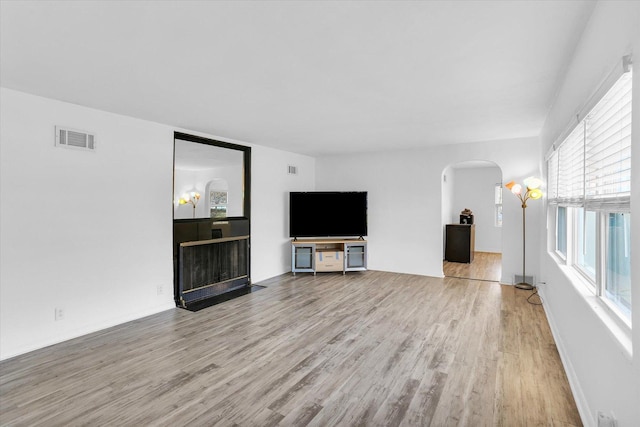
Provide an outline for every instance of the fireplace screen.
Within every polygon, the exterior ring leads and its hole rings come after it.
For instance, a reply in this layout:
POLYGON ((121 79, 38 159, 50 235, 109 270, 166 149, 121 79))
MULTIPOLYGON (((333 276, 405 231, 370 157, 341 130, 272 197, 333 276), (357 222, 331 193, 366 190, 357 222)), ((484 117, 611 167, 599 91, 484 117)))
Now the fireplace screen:
POLYGON ((180 243, 179 270, 179 290, 181 298, 183 304, 223 293, 247 285, 249 272, 248 267, 248 248, 249 236, 233 237, 180 243))

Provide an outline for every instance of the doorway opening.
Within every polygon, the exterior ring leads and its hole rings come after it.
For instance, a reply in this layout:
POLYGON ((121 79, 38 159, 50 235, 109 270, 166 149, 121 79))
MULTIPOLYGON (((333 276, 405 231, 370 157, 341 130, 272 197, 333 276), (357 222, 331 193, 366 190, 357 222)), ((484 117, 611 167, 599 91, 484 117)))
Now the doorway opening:
POLYGON ((445 168, 442 174, 442 218, 443 240, 443 273, 445 277, 450 277, 497 282, 501 282, 502 266, 502 172, 499 166, 493 162, 481 160, 475 160, 452 164, 445 168))

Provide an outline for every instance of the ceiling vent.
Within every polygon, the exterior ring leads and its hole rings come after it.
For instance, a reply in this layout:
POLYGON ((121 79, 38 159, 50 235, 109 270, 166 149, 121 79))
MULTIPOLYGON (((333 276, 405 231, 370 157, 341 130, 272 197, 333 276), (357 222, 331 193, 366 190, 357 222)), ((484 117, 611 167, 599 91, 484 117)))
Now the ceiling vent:
POLYGON ((95 135, 84 131, 60 127, 56 126, 56 132, 55 145, 59 147, 64 147, 84 150, 87 151, 95 151, 96 145, 96 140, 95 135))
POLYGON ((298 171, 297 167, 292 165, 288 165, 288 174, 291 175, 297 175, 298 171))

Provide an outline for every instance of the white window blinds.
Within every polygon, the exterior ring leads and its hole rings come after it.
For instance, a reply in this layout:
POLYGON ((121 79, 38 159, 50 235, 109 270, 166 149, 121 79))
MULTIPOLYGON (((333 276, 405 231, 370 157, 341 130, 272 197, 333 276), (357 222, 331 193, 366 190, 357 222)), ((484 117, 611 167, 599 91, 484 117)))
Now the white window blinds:
POLYGON ((558 203, 577 206, 582 204, 584 199, 584 124, 580 123, 565 140, 559 149, 558 162, 559 162, 558 173, 558 192, 557 199, 558 203))
POLYGON ((612 207, 618 210, 629 207, 630 195, 631 167, 631 101, 632 81, 630 72, 624 74, 590 112, 586 119, 585 176, 586 191, 585 196, 585 206, 589 209, 612 207))
POLYGON ((590 210, 608 209, 618 211, 628 211, 630 206, 631 162, 631 122, 632 72, 627 72, 622 75, 611 88, 561 144, 559 148, 550 156, 547 163, 548 177, 548 196, 551 203, 575 206, 583 206, 590 210))
POLYGON ((558 189, 558 151, 553 152, 547 163, 547 193, 549 201, 553 203, 557 203, 558 189))

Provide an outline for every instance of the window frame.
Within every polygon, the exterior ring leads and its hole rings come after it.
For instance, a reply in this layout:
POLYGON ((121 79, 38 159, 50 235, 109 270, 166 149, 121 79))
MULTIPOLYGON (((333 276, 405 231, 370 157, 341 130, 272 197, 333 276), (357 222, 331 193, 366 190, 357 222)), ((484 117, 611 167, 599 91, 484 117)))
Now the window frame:
POLYGON ((555 253, 563 262, 567 263, 568 253, 570 246, 569 242, 569 227, 571 222, 569 216, 569 207, 562 205, 555 205, 555 215, 554 220, 555 228, 554 251, 555 253), (564 239, 565 243, 565 252, 562 252, 558 247, 559 237, 559 209, 564 209, 564 215, 565 225, 564 229, 565 233, 564 239))
MULTIPOLYGON (((604 210, 600 212, 602 217, 601 226, 602 227, 601 232, 603 237, 601 243, 601 248, 603 255, 601 260, 602 266, 600 271, 601 275, 601 285, 598 290, 600 299, 617 315, 631 328, 631 306, 629 309, 629 314, 625 313, 618 305, 615 301, 608 297, 606 292, 607 288, 607 280, 606 280, 608 264, 607 263, 608 258, 607 253, 607 249, 610 233, 610 228, 608 227, 609 217, 610 214, 624 214, 631 215, 631 212, 623 212, 612 210, 604 210)), ((631 220, 629 222, 631 226, 631 220)))
POLYGON ((577 253, 580 249, 577 234, 579 224, 577 220, 581 207, 556 205, 551 207, 550 214, 554 216, 553 220, 556 225, 554 236, 554 247, 550 248, 549 253, 555 256, 557 262, 573 271, 578 283, 591 295, 597 299, 607 310, 614 314, 621 324, 630 331, 632 326, 630 314, 625 313, 606 293, 607 255, 607 245, 609 237, 608 218, 610 214, 632 214, 613 209, 607 209, 595 211, 596 217, 596 271, 594 279, 577 263, 577 253), (566 256, 556 249, 558 238, 557 220, 558 216, 558 208, 565 208, 567 212, 567 252, 566 256))
POLYGON ((503 194, 502 187, 503 187, 502 183, 496 183, 494 190, 494 226, 500 228, 501 228, 503 223, 503 194))
MULTIPOLYGON (((627 91, 623 97, 619 98, 619 103, 628 102, 625 107, 621 107, 620 114, 630 114, 631 90, 627 83, 631 84, 633 75, 624 73, 620 76, 585 115, 578 122, 575 127, 567 132, 562 144, 553 146, 554 150, 546 159, 547 173, 549 189, 549 208, 546 215, 552 216, 554 226, 553 241, 548 244, 548 252, 554 256, 558 263, 570 269, 573 278, 604 307, 613 314, 618 324, 623 324, 630 332, 631 326, 631 309, 626 312, 626 303, 621 303, 619 297, 615 299, 607 296, 607 286, 609 254, 609 218, 611 214, 631 214, 629 195, 629 183, 619 192, 610 197, 607 191, 599 192, 587 191, 587 180, 594 179, 593 173, 589 171, 585 164, 592 142, 589 125, 594 117, 599 118, 597 108, 603 102, 610 102, 610 93, 627 91), (586 222, 586 212, 595 212, 595 273, 593 277, 586 268, 579 263, 579 236, 585 229, 579 231, 581 210, 585 210, 584 217, 586 222), (559 216, 559 209, 565 209, 566 230, 566 255, 559 250, 560 237, 559 216), (582 184, 577 175, 572 172, 578 170, 582 175, 582 184), (577 146, 579 138, 582 133, 582 147, 577 146), (576 150, 582 150, 582 156, 576 150)), ((620 136, 612 143, 619 144, 627 150, 631 150, 631 136, 620 131, 620 136)), ((619 121, 630 127, 630 118, 624 115, 625 119, 619 121)), ((622 168, 629 160, 630 156, 619 161, 622 168)), ((630 169, 624 169, 631 175, 630 169)), ((551 225, 551 218, 547 219, 551 225)))
MULTIPOLYGON (((570 210, 573 217, 573 226, 572 231, 573 243, 572 241, 573 254, 571 266, 577 270, 596 293, 600 282, 600 278, 599 261, 602 255, 601 249, 601 235, 600 231, 601 227, 600 221, 601 219, 598 212, 581 207, 574 207, 570 210), (595 261, 593 277, 587 269, 579 263, 579 253, 582 249, 579 241, 581 224, 585 233, 586 230, 586 216, 587 212, 594 212, 595 216, 595 261), (580 216, 585 217, 581 223, 580 216)), ((586 234, 583 238, 583 247, 586 236, 586 234)))

